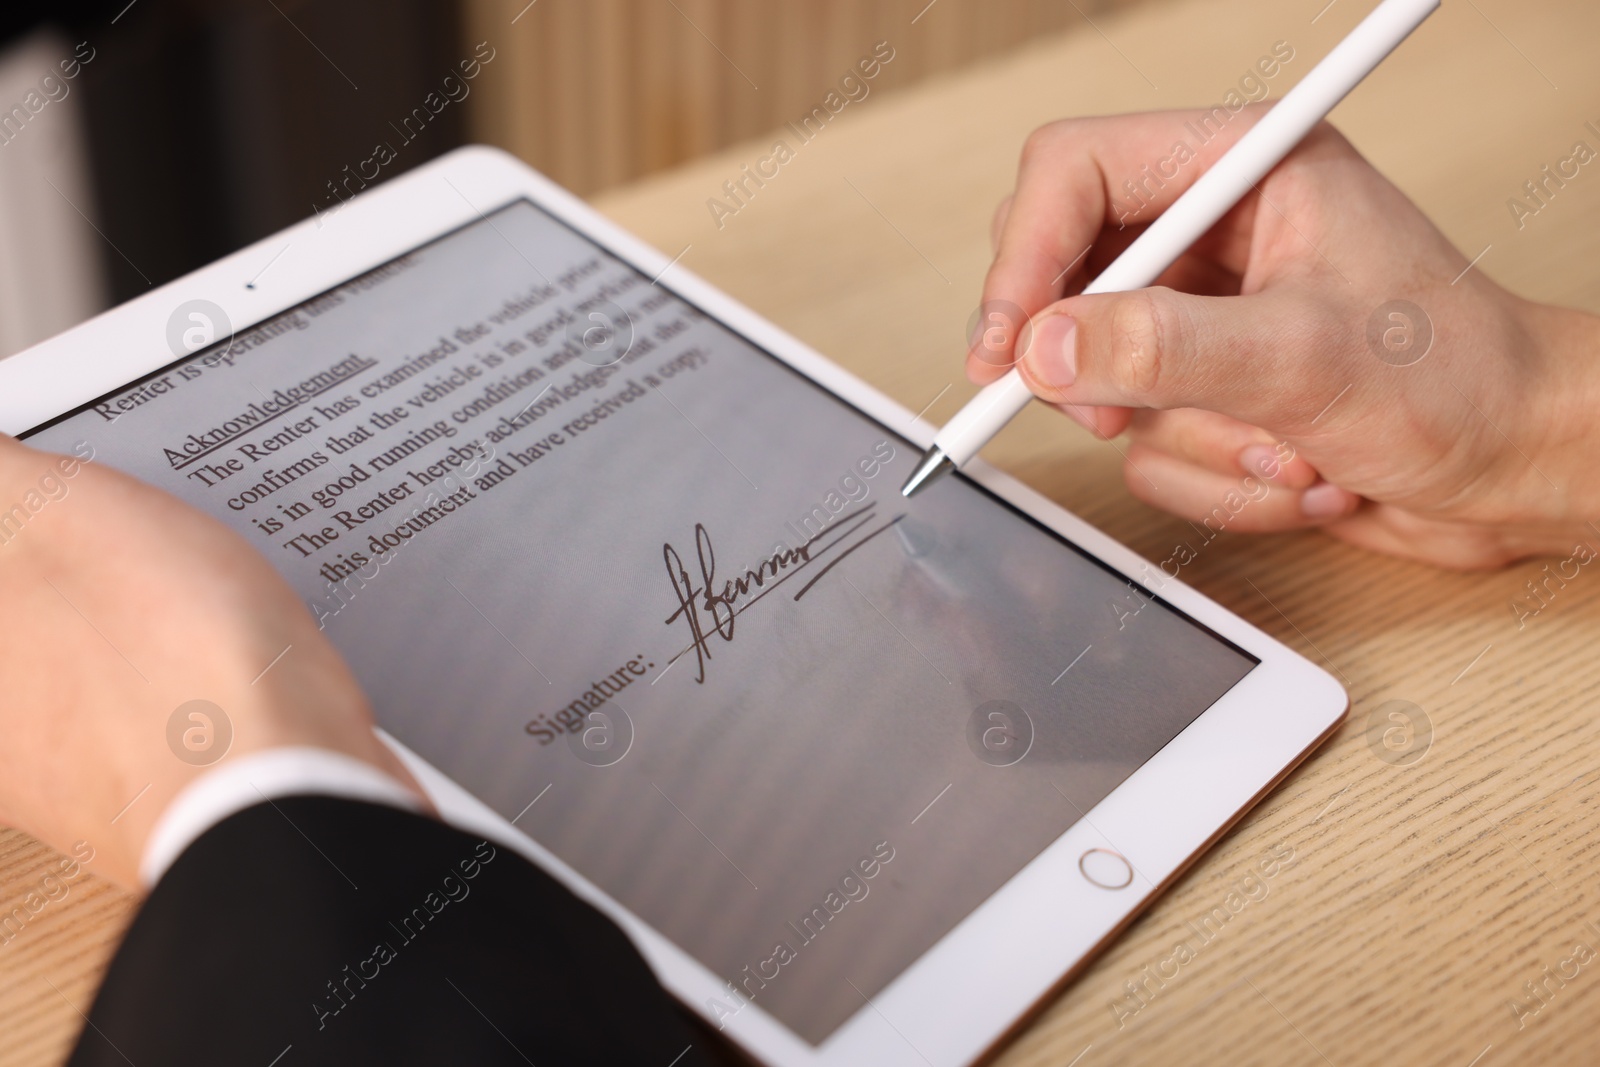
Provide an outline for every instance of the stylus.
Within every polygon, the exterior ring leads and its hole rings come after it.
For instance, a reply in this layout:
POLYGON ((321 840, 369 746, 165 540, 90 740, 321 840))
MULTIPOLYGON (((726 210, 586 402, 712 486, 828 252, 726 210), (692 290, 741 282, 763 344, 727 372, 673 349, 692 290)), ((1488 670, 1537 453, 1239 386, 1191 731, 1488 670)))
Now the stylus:
MULTIPOLYGON (((1440 0, 1385 0, 1370 14, 1083 291, 1087 294, 1118 292, 1149 286, 1288 154, 1351 91, 1440 6, 1440 0)), ((965 464, 1027 405, 1032 395, 1015 366, 1000 379, 982 389, 940 431, 901 491, 910 497, 942 475, 965 464)))

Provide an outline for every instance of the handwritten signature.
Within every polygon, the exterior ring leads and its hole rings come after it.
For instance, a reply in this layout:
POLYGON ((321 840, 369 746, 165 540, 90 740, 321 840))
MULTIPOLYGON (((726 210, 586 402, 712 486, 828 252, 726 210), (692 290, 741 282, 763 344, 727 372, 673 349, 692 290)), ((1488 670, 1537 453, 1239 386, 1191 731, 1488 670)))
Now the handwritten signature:
MULTIPOLYGON (((843 513, 833 524, 795 548, 779 550, 735 578, 717 583, 715 552, 704 524, 695 524, 695 553, 698 564, 698 578, 693 578, 672 543, 663 544, 663 559, 679 607, 664 620, 668 626, 681 622, 688 630, 692 642, 672 658, 668 665, 693 650, 698 664, 697 682, 704 684, 706 663, 712 656, 711 635, 730 643, 734 638, 736 617, 851 537, 874 519, 875 501, 855 511, 843 513)), ((791 598, 798 602, 816 583, 847 556, 906 517, 902 512, 865 533, 823 565, 791 598)))

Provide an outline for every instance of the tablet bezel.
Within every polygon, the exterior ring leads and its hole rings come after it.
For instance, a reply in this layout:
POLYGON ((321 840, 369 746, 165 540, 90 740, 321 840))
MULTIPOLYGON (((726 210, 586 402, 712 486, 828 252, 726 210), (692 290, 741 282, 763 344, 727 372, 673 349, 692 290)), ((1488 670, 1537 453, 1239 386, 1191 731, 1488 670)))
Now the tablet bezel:
MULTIPOLYGON (((975 460, 965 475, 1261 661, 1250 673, 817 1046, 809 1044, 751 1001, 721 1026, 726 1035, 774 1067, 833 1067, 844 1064, 966 1065, 981 1056, 1085 963, 1263 795, 1341 724, 1350 702, 1335 679, 1293 651, 1009 476, 975 460), (1078 858, 1095 847, 1124 855, 1134 871, 1132 886, 1109 891, 1086 881, 1078 858)), ((225 309, 236 329, 268 318, 524 197, 868 415, 925 447, 936 428, 611 222, 565 191, 502 151, 462 148, 0 362, 0 429, 15 435, 37 427, 174 362, 166 341, 168 317, 181 302, 204 298, 225 309)), ((476 829, 525 854, 618 921, 639 946, 669 991, 716 1026, 711 1000, 737 1005, 717 975, 387 734, 453 822, 476 829)))

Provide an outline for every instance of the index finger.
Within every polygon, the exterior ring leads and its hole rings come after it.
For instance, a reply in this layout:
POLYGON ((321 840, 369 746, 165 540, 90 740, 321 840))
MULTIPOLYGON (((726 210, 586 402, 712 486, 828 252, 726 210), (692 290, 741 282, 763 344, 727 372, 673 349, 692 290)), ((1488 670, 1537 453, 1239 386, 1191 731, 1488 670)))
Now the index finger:
POLYGON ((1018 339, 1026 337, 1025 320, 1059 299, 1081 274, 1102 231, 1115 226, 1149 222, 1171 205, 1266 112, 1264 106, 1248 105, 1232 113, 1226 107, 1064 120, 1037 129, 1025 141, 1016 189, 1001 232, 998 250, 985 280, 982 308, 1006 318, 1013 306, 1024 316, 1024 322, 983 322, 1002 329, 980 329, 970 341, 966 373, 981 385, 999 378, 1016 359, 1018 339))

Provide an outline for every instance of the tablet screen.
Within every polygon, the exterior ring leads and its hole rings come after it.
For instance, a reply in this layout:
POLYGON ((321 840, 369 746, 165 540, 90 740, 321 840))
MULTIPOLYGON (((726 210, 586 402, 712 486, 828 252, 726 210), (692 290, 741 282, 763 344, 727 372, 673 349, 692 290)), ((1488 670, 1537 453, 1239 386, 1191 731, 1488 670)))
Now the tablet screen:
POLYGON ((919 453, 898 427, 877 423, 533 204, 521 200, 33 432, 32 445, 63 451, 87 440, 96 456, 221 517, 275 563, 353 666, 384 727, 726 981, 725 994, 705 1006, 721 1020, 755 1002, 813 1045, 828 1035, 1250 671, 1257 661, 965 478, 951 476, 909 501, 897 494, 919 453))

